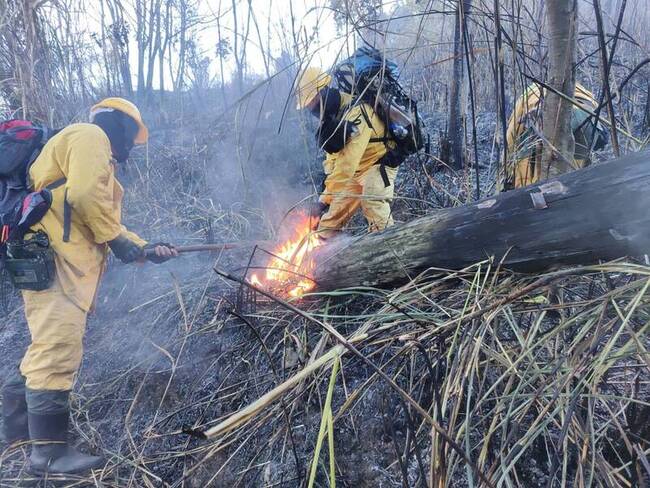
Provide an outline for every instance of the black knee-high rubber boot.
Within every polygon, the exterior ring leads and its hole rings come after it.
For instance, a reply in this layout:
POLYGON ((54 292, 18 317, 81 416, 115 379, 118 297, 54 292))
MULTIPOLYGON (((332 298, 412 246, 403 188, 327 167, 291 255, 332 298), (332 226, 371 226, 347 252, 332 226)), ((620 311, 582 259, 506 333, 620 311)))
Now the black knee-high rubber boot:
POLYGON ((17 381, 7 384, 2 389, 3 440, 9 444, 29 440, 28 422, 27 413, 27 406, 25 394, 25 387, 24 382, 17 381))
POLYGON ((105 463, 104 458, 83 454, 68 445, 69 412, 68 401, 69 392, 34 390, 27 389, 29 435, 33 445, 27 468, 28 472, 37 475, 48 474, 78 474, 103 467, 105 463))

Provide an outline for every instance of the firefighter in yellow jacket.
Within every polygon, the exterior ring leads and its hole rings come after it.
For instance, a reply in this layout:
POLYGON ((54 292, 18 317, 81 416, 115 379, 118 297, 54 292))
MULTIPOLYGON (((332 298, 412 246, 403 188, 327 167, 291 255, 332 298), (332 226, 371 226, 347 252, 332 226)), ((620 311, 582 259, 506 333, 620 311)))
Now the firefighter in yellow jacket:
POLYGON ((6 441, 30 439, 34 442, 27 469, 34 474, 53 473, 78 473, 103 466, 103 458, 81 454, 67 444, 69 414, 68 397, 82 358, 82 345, 87 315, 91 309, 109 249, 121 260, 126 263, 147 259, 159 263, 178 253, 168 244, 149 244, 121 224, 121 206, 123 190, 115 175, 115 163, 125 162, 133 145, 147 142, 148 131, 136 106, 124 99, 109 98, 94 106, 91 112, 91 123, 71 124, 50 139, 30 169, 29 175, 35 191, 48 187, 52 192, 52 206, 39 223, 32 227, 32 231, 44 231, 55 254, 56 276, 53 284, 44 291, 23 291, 25 313, 31 336, 31 342, 20 364, 20 375, 3 387, 3 414, 6 441))
POLYGON ((323 164, 326 176, 323 191, 313 213, 320 218, 317 230, 320 236, 326 238, 334 235, 344 227, 360 207, 367 221, 369 232, 382 230, 393 224, 390 205, 394 194, 394 185, 397 169, 378 164, 387 151, 385 140, 386 126, 370 105, 364 103, 352 104, 352 96, 330 87, 331 77, 317 68, 311 67, 302 72, 296 87, 297 108, 308 110, 319 118, 319 142, 326 152, 326 158, 323 164))
MULTIPOLYGON (((555 168, 541 169, 543 143, 537 132, 542 132, 538 122, 541 118, 541 108, 540 99, 544 94, 536 84, 529 86, 516 102, 514 110, 509 120, 506 136, 508 159, 506 166, 502 169, 499 180, 499 190, 503 191, 530 185, 548 177, 557 175, 555 168)), ((573 106, 571 127, 575 137, 574 168, 579 169, 590 165, 590 151, 602 148, 607 140, 606 131, 600 122, 594 130, 593 117, 579 107, 573 106)), ((576 82, 574 99, 579 105, 592 112, 596 110, 597 104, 592 93, 576 82)))

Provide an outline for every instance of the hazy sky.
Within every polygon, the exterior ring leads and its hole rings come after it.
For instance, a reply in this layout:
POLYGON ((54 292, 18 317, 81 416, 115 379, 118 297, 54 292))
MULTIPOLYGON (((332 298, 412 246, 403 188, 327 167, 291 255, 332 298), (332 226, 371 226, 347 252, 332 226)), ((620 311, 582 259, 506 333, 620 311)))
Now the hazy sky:
MULTIPOLYGON (((248 71, 262 75, 265 71, 263 56, 278 57, 284 49, 291 48, 293 44, 292 30, 298 33, 298 44, 301 55, 312 59, 311 64, 327 67, 335 60, 344 43, 343 36, 337 34, 333 11, 327 8, 328 0, 252 0, 251 4, 260 31, 259 36, 252 20, 247 47, 248 71), (291 12, 295 20, 292 25, 291 12), (263 40, 260 47, 260 36, 263 40)), ((214 19, 200 31, 200 42, 207 55, 213 58, 218 35, 216 20, 221 2, 221 28, 223 37, 228 37, 232 48, 233 29, 234 25, 231 0, 218 2, 205 0, 201 2, 200 9, 207 19, 214 19)), ((237 6, 238 26, 241 34, 245 29, 248 13, 248 0, 239 0, 237 6)), ((232 72, 234 68, 234 61, 231 56, 227 63, 228 70, 232 72)), ((216 76, 219 63, 215 60, 212 69, 216 76)))
MULTIPOLYGON (((236 0, 237 20, 239 36, 238 46, 241 50, 248 19, 249 3, 258 27, 251 17, 246 48, 247 74, 265 74, 264 56, 277 58, 283 50, 294 50, 292 31, 297 33, 299 53, 313 60, 309 63, 326 67, 333 63, 344 44, 343 36, 337 34, 333 11, 328 7, 329 0, 249 0, 236 0)), ((232 49, 233 45, 234 27, 232 0, 198 0, 196 4, 200 20, 199 25, 193 27, 191 33, 198 41, 198 45, 203 54, 212 60, 210 71, 215 78, 219 75, 219 64, 216 54, 218 35, 217 19, 220 19, 222 37, 227 39, 232 49)), ((90 35, 100 32, 101 9, 98 0, 81 0, 77 5, 71 20, 80 31, 85 31, 90 43, 90 35)), ((137 67, 137 48, 135 38, 135 0, 123 0, 124 18, 130 23, 131 65, 137 67)), ((230 77, 235 68, 234 58, 231 54, 225 61, 226 78, 230 77)), ((54 4, 44 4, 44 9, 56 8, 54 4)), ((134 78, 137 72, 133 68, 134 78)))

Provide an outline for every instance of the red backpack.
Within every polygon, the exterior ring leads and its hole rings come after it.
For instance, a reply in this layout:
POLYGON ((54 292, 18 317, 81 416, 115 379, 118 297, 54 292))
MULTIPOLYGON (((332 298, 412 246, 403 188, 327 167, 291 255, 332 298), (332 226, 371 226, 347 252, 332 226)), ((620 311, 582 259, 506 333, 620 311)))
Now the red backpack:
POLYGON ((0 247, 10 239, 21 239, 25 231, 32 225, 40 220, 51 204, 50 188, 35 193, 31 190, 29 180, 29 169, 45 144, 57 131, 52 130, 25 120, 14 119, 0 122, 0 247))

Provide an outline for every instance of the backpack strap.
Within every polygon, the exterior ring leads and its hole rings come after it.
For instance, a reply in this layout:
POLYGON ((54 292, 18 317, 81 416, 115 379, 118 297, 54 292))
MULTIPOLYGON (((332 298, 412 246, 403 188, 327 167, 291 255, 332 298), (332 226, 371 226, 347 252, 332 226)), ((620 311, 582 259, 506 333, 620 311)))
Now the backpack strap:
POLYGON ((63 185, 67 182, 67 178, 63 177, 57 180, 56 180, 45 187, 47 189, 51 191, 56 189, 63 185))
MULTIPOLYGON (((69 242, 69 240, 71 229, 71 213, 72 209, 68 201, 67 196, 67 187, 64 193, 64 212, 63 235, 63 242, 69 242)), ((62 186, 67 183, 67 178, 63 177, 49 184, 45 188, 51 191, 62 186)))
MULTIPOLYGON (((393 140, 389 135, 389 129, 387 121, 383 121, 385 126, 384 129, 384 137, 374 137, 369 139, 369 142, 376 143, 380 142, 386 145, 389 141, 393 140)), ((360 108, 366 122, 371 129, 376 132, 370 121, 368 116, 362 104, 360 108)))
MULTIPOLYGON (((350 104, 350 108, 358 105, 363 118, 366 123, 371 130, 375 131, 375 130, 372 124, 364 106, 364 101, 358 98, 350 104)), ((391 184, 386 171, 386 166, 384 163, 382 157, 377 163, 380 167, 379 169, 385 188, 391 186, 391 184)), ((392 139, 387 136, 388 132, 388 127, 385 127, 383 137, 371 138, 370 137, 369 142, 382 142, 385 146, 392 139)))
POLYGON ((370 137, 369 142, 375 143, 380 142, 385 144, 391 141, 393 139, 386 136, 383 137, 371 138, 370 137))
POLYGON ((386 165, 380 161, 379 164, 379 169, 382 180, 384 184, 384 187, 387 188, 390 186, 390 181, 387 174, 386 169, 386 165))
MULTIPOLYGON (((391 184, 386 171, 386 166, 384 162, 384 158, 383 157, 378 161, 380 174, 385 188, 388 188, 391 184)), ((384 144, 388 150, 387 143, 391 140, 388 136, 389 130, 387 124, 385 124, 384 131, 384 136, 380 137, 370 138, 368 142, 375 143, 380 142, 384 144)), ((360 108, 366 122, 371 129, 375 131, 374 127, 372 125, 366 112, 365 108, 362 104, 360 108)))
POLYGON ((370 129, 374 131, 374 128, 366 111, 363 103, 359 105, 361 113, 366 123, 370 129))
POLYGON ((66 187, 64 195, 64 221, 63 238, 63 242, 69 242, 71 227, 71 211, 72 209, 67 199, 67 195, 68 191, 66 187))

